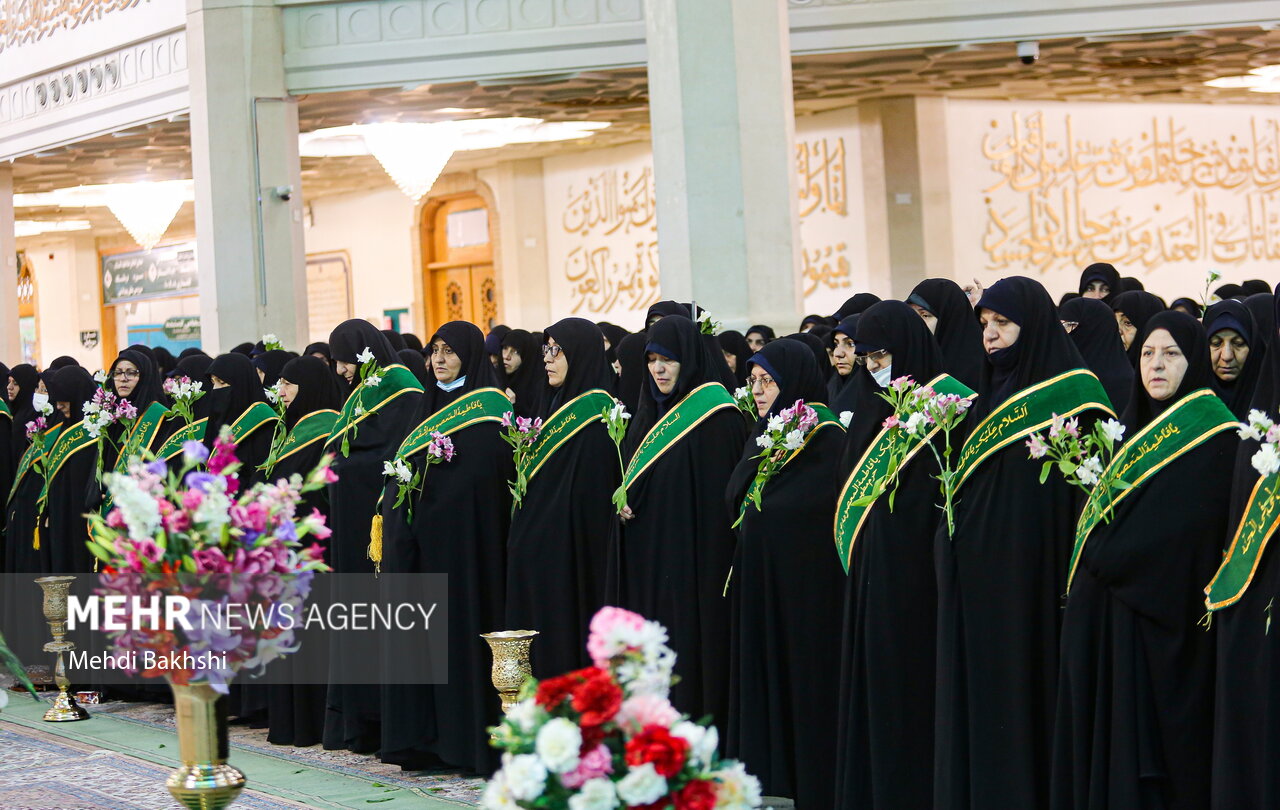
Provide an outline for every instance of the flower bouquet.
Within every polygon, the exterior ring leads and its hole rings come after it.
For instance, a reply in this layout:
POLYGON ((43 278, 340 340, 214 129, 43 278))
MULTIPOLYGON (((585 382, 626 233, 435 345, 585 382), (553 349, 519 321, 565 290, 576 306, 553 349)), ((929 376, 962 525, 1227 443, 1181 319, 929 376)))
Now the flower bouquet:
POLYGON ((742 509, 733 527, 737 527, 745 517, 747 505, 752 505, 759 511, 761 507, 762 492, 769 480, 785 463, 791 454, 804 446, 808 435, 819 422, 819 414, 802 400, 797 400, 793 405, 768 418, 765 429, 755 441, 762 451, 755 457, 760 459, 756 475, 746 494, 742 509))
MULTIPOLYGON (((378 363, 370 347, 366 347, 357 356, 357 360, 360 364, 358 373, 360 381, 352 395, 357 398, 354 410, 354 414, 358 420, 365 412, 363 405, 365 391, 377 389, 386 373, 386 369, 378 363)), ((344 458, 350 455, 350 441, 357 436, 359 427, 358 423, 353 423, 349 429, 343 433, 343 437, 340 450, 344 458)))
MULTIPOLYGON (((1026 442, 1030 458, 1037 460, 1044 459, 1039 480, 1042 485, 1056 466, 1068 484, 1082 489, 1088 495, 1104 478, 1108 487, 1126 489, 1131 485, 1115 477, 1103 475, 1126 429, 1119 421, 1112 419, 1096 422, 1091 431, 1082 435, 1077 418, 1065 419, 1055 414, 1046 436, 1034 432, 1026 442)), ((1111 511, 1109 507, 1102 516, 1104 521, 1109 521, 1111 511)))
POLYGON ((528 486, 527 459, 532 453, 542 428, 541 418, 517 417, 512 410, 503 415, 501 422, 502 431, 501 436, 506 443, 512 447, 516 480, 508 483, 513 499, 513 512, 520 507, 528 486))
POLYGON ((744 415, 748 421, 754 423, 758 416, 758 411, 754 399, 748 386, 743 386, 734 390, 732 394, 735 404, 744 415))
POLYGON ((128 435, 129 429, 139 416, 134 405, 126 399, 119 397, 106 387, 107 377, 105 371, 99 371, 94 378, 99 387, 90 400, 83 404, 83 409, 86 433, 98 442, 96 480, 101 481, 104 468, 104 445, 108 442, 115 446, 108 429, 118 422, 126 426, 124 435, 128 435))
MULTIPOLYGON (((430 465, 453 461, 455 449, 452 439, 438 431, 433 431, 423 454, 424 468, 416 471, 407 459, 398 455, 393 460, 384 462, 383 475, 394 479, 398 486, 397 497, 392 507, 398 508, 411 493, 421 492, 423 477, 430 465)), ((407 512, 411 515, 413 502, 411 498, 407 512)))
POLYGON ((182 418, 184 424, 189 425, 194 422, 194 403, 205 395, 202 382, 194 381, 185 375, 180 377, 172 377, 166 378, 162 385, 163 392, 171 399, 171 410, 182 418))
POLYGON ((629 808, 688 810, 744 810, 761 806, 761 784, 739 763, 718 758, 718 734, 714 726, 698 725, 679 713, 668 700, 676 654, 666 645, 668 635, 662 625, 625 610, 606 606, 591 621, 588 648, 594 666, 540 682, 530 681, 522 692, 523 698, 492 731, 494 745, 504 751, 502 768, 489 780, 481 804, 489 810, 536 808, 543 810, 611 810, 629 808))

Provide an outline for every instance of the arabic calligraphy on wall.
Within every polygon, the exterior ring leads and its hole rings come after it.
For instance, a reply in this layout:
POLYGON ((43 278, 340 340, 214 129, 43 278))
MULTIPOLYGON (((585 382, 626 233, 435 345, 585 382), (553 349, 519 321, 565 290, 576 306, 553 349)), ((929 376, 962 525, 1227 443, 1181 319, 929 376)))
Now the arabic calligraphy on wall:
POLYGON ((960 218, 973 196, 981 199, 982 225, 966 231, 980 236, 983 261, 989 271, 1077 271, 1092 262, 1111 262, 1128 275, 1141 271, 1177 272, 1179 266, 1200 275, 1210 266, 1259 270, 1280 259, 1280 113, 1268 108, 1153 107, 1145 105, 1047 105, 1043 108, 970 109, 958 104, 963 114, 948 120, 956 133, 967 132, 968 161, 982 167, 980 186, 965 177, 952 188, 960 218), (978 145, 970 136, 982 131, 978 145))
POLYGON ((0 49, 38 41, 60 30, 71 30, 85 24, 99 20, 104 14, 136 7, 142 0, 0 0, 0 49))

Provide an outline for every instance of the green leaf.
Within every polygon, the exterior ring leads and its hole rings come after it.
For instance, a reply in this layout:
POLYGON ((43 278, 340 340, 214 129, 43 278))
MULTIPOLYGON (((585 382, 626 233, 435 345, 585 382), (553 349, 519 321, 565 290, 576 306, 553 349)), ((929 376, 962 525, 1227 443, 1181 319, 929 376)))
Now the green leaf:
POLYGON ((1064 459, 1058 462, 1059 469, 1064 477, 1069 477, 1078 469, 1079 465, 1064 459))
POLYGON ((1054 463, 1053 461, 1047 461, 1043 463, 1039 478, 1039 483, 1043 484, 1046 482, 1054 463))

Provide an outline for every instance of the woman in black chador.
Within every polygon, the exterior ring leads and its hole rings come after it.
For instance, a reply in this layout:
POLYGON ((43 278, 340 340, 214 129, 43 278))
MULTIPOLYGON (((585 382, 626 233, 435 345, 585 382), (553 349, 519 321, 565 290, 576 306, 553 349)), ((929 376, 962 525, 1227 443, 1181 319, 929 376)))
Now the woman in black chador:
MULTIPOLYGON (((933 707, 935 683, 936 599, 933 540, 940 518, 937 464, 930 450, 922 447, 900 471, 892 507, 884 494, 866 509, 864 518, 848 516, 836 528, 853 534, 847 550, 848 578, 844 601, 838 717, 834 807, 905 810, 932 808, 933 707)), ((891 378, 909 376, 924 386, 944 371, 943 357, 924 320, 902 301, 879 302, 860 317, 856 334, 857 350, 866 363, 855 382, 855 417, 849 429, 842 466, 837 472, 837 488, 877 474, 868 459, 894 409, 880 394, 891 378)), ((857 500, 856 483, 841 499, 857 500)))
POLYGON ((1239 419, 1245 419, 1263 368, 1266 364, 1266 342, 1258 331, 1251 312, 1242 302, 1230 299, 1212 304, 1204 313, 1203 322, 1208 339, 1210 358, 1215 377, 1213 385, 1218 394, 1239 419))
POLYGON ((1140 365, 1123 423, 1127 433, 1117 468, 1128 467, 1124 480, 1135 487, 1122 493, 1107 522, 1097 518, 1105 493, 1096 487, 1078 527, 1062 636, 1051 804, 1053 810, 1089 810, 1093 808, 1149 808, 1153 810, 1201 810, 1208 808, 1213 712, 1214 635, 1197 624, 1204 614, 1203 587, 1221 562, 1221 539, 1226 531, 1232 465, 1238 442, 1234 417, 1212 391, 1206 336, 1199 322, 1178 311, 1155 315, 1138 338, 1140 365))
POLYGON ((523 329, 513 329, 502 337, 502 365, 505 375, 507 392, 513 397, 513 411, 517 416, 536 417, 543 409, 547 386, 547 380, 542 361, 541 347, 537 336, 523 329))
MULTIPOLYGON (((500 420, 511 404, 500 389, 479 328, 465 321, 454 321, 441 326, 429 340, 434 383, 424 394, 420 421, 396 452, 421 476, 421 492, 407 494, 400 508, 395 507, 400 484, 389 478, 381 506, 383 521, 382 572, 394 574, 431 573, 448 574, 448 681, 431 686, 387 684, 381 688, 383 715, 380 759, 411 770, 439 762, 485 774, 497 765, 496 753, 489 747, 486 729, 500 719, 500 708, 489 685, 490 653, 478 635, 503 628, 506 547, 512 506, 507 482, 514 479, 511 448, 502 440, 500 420), (455 450, 451 459, 427 466, 424 462, 432 429, 449 438, 455 450)), ((422 650, 383 650, 387 667, 404 662, 403 656, 424 654, 422 650)))
POLYGON ((1135 376, 1135 368, 1126 354, 1113 312, 1103 302, 1086 298, 1076 298, 1059 306, 1059 316, 1086 365, 1101 381, 1116 412, 1121 414, 1127 406, 1135 376))
POLYGON ((1041 463, 1029 458, 1025 442, 1032 428, 1048 423, 1054 414, 1078 417, 1086 430, 1099 415, 1108 415, 1105 391, 1089 371, 1059 321, 1052 299, 1037 281, 1017 276, 1003 279, 985 291, 978 308, 992 372, 991 394, 978 400, 966 421, 972 423, 957 461, 963 476, 956 496, 954 536, 950 536, 942 520, 934 544, 938 578, 938 686, 935 705, 935 807, 939 810, 1046 807, 1048 800, 1061 604, 1072 537, 1081 497, 1056 473, 1040 484, 1041 463))
MULTIPOLYGON (((383 463, 391 458, 410 427, 423 395, 421 387, 410 371, 397 364, 398 357, 382 333, 365 320, 351 319, 337 326, 329 337, 330 350, 339 374, 352 389, 324 449, 336 455, 333 468, 339 480, 328 487, 331 535, 328 561, 336 574, 373 574, 374 566, 368 555, 371 524, 384 483, 383 463), (384 373, 376 387, 361 382, 359 357, 367 349, 384 373)), ((361 684, 329 684, 323 744, 326 749, 346 748, 359 753, 375 752, 380 744, 380 707, 377 661, 369 661, 370 683, 361 684)), ((348 652, 335 642, 331 649, 331 671, 340 666, 348 652)))
POLYGON ((609 538, 615 533, 618 518, 611 499, 621 479, 615 449, 600 415, 613 405, 610 395, 615 378, 607 359, 598 326, 582 318, 567 318, 546 329, 548 350, 544 372, 549 384, 549 401, 544 408, 542 432, 552 444, 538 445, 528 471, 531 476, 524 499, 513 515, 508 547, 506 627, 539 630, 539 652, 534 659, 535 677, 546 678, 591 664, 585 648, 591 616, 604 604, 609 538))
POLYGON ((45 544, 50 562, 49 571, 74 575, 93 571, 93 558, 87 547, 88 525, 84 515, 84 495, 89 482, 95 474, 96 444, 83 427, 83 404, 92 398, 98 386, 88 371, 78 366, 68 366, 52 374, 47 384, 50 401, 56 408, 54 415, 62 422, 62 429, 57 442, 52 445, 50 455, 53 463, 46 468, 48 501, 43 510, 47 520, 45 544))
POLYGON ((725 718, 728 701, 729 604, 723 595, 735 544, 724 492, 743 449, 748 427, 721 381, 722 356, 713 358, 694 321, 673 313, 649 327, 646 348, 649 377, 642 388, 640 404, 627 434, 629 458, 620 569, 622 604, 667 626, 679 663, 680 681, 672 691, 673 703, 694 718, 709 714, 725 718))
MULTIPOLYGON (((43 462, 45 444, 51 444, 61 426, 57 415, 46 417, 47 427, 42 433, 36 430, 36 421, 40 415, 32 397, 46 395, 45 383, 33 367, 23 364, 13 368, 9 374, 21 389, 15 392, 10 388, 16 406, 14 410, 15 434, 21 436, 21 454, 16 463, 12 487, 7 493, 3 571, 9 574, 29 574, 33 576, 50 573, 48 550, 36 547, 37 505, 44 481, 36 465, 43 462), (43 436, 43 441, 28 441, 27 432, 30 423, 32 437, 43 436)), ((0 590, 0 607, 3 611, 3 629, 10 647, 21 660, 29 663, 45 660, 42 644, 47 640, 47 632, 40 632, 41 623, 32 620, 39 608, 38 597, 10 588, 0 590)), ((39 593, 35 585, 30 585, 31 592, 39 593)))
POLYGON ((209 418, 203 441, 211 450, 224 426, 230 428, 236 444, 236 456, 242 465, 240 475, 247 482, 266 459, 270 450, 276 421, 275 411, 268 403, 264 388, 252 361, 243 355, 231 353, 218 356, 208 367, 213 389, 209 393, 209 418))
POLYGON ((749 382, 759 416, 749 441, 729 481, 726 495, 731 516, 742 514, 729 588, 731 606, 730 701, 726 727, 726 753, 743 761, 769 795, 794 797, 798 807, 831 807, 836 723, 834 689, 839 663, 831 653, 832 639, 838 637, 843 575, 829 539, 835 504, 835 478, 844 442, 843 427, 829 410, 818 404, 820 419, 795 454, 783 449, 785 463, 760 491, 760 508, 745 500, 753 487, 763 451, 755 440, 764 435, 768 420, 801 400, 816 405, 825 397, 825 386, 810 348, 796 340, 784 339, 770 343, 747 363, 749 382))
POLYGON ((936 278, 923 280, 912 291, 906 302, 923 318, 934 336, 950 375, 977 393, 983 393, 990 375, 990 367, 986 361, 982 338, 982 331, 971 303, 961 288, 951 279, 936 278))

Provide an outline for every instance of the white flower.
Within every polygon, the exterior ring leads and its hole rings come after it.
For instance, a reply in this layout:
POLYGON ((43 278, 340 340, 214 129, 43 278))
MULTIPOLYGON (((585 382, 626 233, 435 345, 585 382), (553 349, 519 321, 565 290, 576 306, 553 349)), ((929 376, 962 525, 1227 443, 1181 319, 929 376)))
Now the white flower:
POLYGON ((545 710, 538 706, 535 700, 531 698, 514 704, 505 716, 507 721, 524 733, 530 733, 546 715, 545 710))
POLYGON ((743 401, 749 396, 749 390, 745 385, 734 390, 733 396, 736 400, 743 401))
POLYGON ((413 475, 412 470, 402 458, 398 457, 391 461, 384 461, 383 476, 395 478, 399 483, 408 484, 412 479, 413 475))
POLYGON ((36 408, 39 414, 46 416, 50 415, 53 412, 54 408, 51 403, 46 402, 36 408))
POLYGON ((488 783, 481 798, 481 807, 487 810, 520 810, 519 806, 508 788, 506 774, 500 769, 488 783))
POLYGON ((112 473, 104 478, 116 506, 120 508, 128 529, 129 538, 137 540, 152 538, 160 525, 161 519, 158 506, 155 497, 141 488, 137 480, 130 476, 112 473))
POLYGON ((1088 486, 1092 486, 1098 483, 1102 470, 1102 463, 1098 456, 1094 455, 1086 458, 1084 462, 1077 468, 1076 473, 1082 483, 1088 486))
POLYGON ((354 409, 354 415, 357 417, 361 416, 366 412, 362 405, 357 404, 354 409))
POLYGON ((804 433, 798 429, 794 429, 786 434, 783 444, 783 447, 788 450, 795 450, 800 448, 804 443, 804 433))
POLYGON ((547 770, 537 755, 531 754, 512 755, 504 753, 502 771, 504 775, 507 789, 515 799, 528 801, 538 798, 543 793, 547 777, 547 770))
POLYGON ((787 421, 780 415, 775 415, 768 418, 766 425, 767 432, 775 433, 780 432, 787 421))
POLYGON ((716 780, 716 810, 746 810, 759 807, 762 802, 761 787, 758 779, 746 772, 745 768, 740 762, 716 771, 712 775, 716 780))
POLYGON ((364 380, 364 381, 367 386, 372 387, 377 387, 381 383, 382 379, 379 375, 371 375, 364 380))
POLYGON ((576 768, 580 760, 579 753, 582 743, 582 732, 576 724, 565 718, 553 718, 541 727, 536 737, 535 750, 548 770, 558 774, 565 773, 576 768))
POLYGON ((101 433, 101 427, 96 422, 86 421, 85 429, 88 436, 93 439, 97 439, 101 433))
POLYGON ((264 346, 269 346, 280 343, 275 334, 265 334, 262 339, 264 346))
POLYGON ((361 364, 373 361, 375 358, 370 348, 366 346, 363 351, 357 355, 357 359, 361 364))
POLYGON ((622 421, 629 420, 631 417, 624 404, 615 400, 615 404, 610 411, 608 418, 609 422, 616 424, 622 421))
POLYGON ((569 810, 614 810, 618 805, 617 793, 613 782, 607 778, 595 778, 587 781, 583 784, 578 794, 570 797, 568 803, 569 810))
POLYGON ((270 403, 275 404, 279 402, 279 395, 274 387, 269 388, 264 388, 264 393, 270 403))
POLYGON ((1265 476, 1280 472, 1280 454, 1274 444, 1265 444, 1251 457, 1251 463, 1254 468, 1261 476, 1265 476))
POLYGON ((668 788, 666 779, 659 774, 652 763, 645 763, 632 768, 616 785, 617 794, 627 805, 643 805, 652 803, 666 795, 668 788))
POLYGON ((105 383, 108 379, 108 374, 106 370, 100 370, 95 373, 93 378, 95 382, 101 384, 105 383))
POLYGON ((692 757, 694 761, 705 767, 710 765, 718 746, 718 731, 714 726, 704 727, 686 720, 674 725, 671 730, 672 735, 683 738, 689 743, 692 757))
POLYGON ((839 419, 842 425, 847 429, 849 426, 853 417, 853 411, 844 411, 839 414, 839 419))
POLYGON ((768 450, 773 446, 773 438, 767 433, 762 433, 756 440, 757 445, 762 448, 768 450))
POLYGON ((1099 425, 1104 435, 1113 442, 1117 442, 1121 440, 1126 429, 1124 425, 1118 421, 1113 419, 1109 419, 1099 425))
POLYGON ((926 415, 922 412, 914 412, 907 420, 903 426, 907 433, 913 436, 923 434, 926 421, 926 415))
POLYGON ((1241 440, 1253 440, 1262 441, 1263 435, 1256 428, 1249 424, 1245 423, 1239 423, 1239 428, 1236 433, 1241 440))

